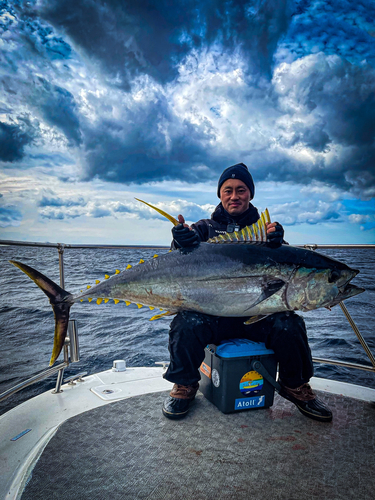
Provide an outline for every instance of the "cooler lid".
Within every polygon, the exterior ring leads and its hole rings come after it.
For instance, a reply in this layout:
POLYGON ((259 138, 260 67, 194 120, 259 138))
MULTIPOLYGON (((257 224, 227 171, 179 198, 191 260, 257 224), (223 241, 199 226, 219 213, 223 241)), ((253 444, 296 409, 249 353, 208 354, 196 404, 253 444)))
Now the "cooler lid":
POLYGON ((216 349, 216 355, 217 355, 223 358, 241 357, 254 356, 274 354, 274 351, 266 348, 265 344, 260 342, 256 342, 246 339, 233 339, 222 342, 216 349))

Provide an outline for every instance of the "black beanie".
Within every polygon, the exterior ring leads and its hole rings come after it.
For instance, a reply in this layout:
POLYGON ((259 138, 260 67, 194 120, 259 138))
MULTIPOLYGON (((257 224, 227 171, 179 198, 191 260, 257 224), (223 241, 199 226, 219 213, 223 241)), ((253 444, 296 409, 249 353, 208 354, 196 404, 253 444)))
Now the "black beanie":
POLYGON ((245 183, 249 189, 251 194, 251 200, 254 196, 255 190, 253 179, 246 165, 241 163, 231 166, 224 170, 222 174, 219 179, 218 186, 217 194, 220 199, 220 189, 222 185, 226 180, 231 179, 238 179, 245 183))

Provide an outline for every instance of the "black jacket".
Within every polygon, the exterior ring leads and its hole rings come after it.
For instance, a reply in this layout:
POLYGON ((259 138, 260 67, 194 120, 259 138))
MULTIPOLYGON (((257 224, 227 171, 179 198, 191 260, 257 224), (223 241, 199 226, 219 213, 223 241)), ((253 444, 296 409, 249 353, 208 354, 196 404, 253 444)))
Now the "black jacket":
POLYGON ((260 217, 257 209, 250 203, 248 210, 238 216, 231 216, 223 207, 221 203, 220 203, 212 214, 210 219, 203 219, 199 221, 191 226, 198 235, 201 241, 206 241, 211 238, 227 232, 231 232, 249 226, 258 221, 259 217, 260 217), (234 227, 239 225, 238 229, 234 227))

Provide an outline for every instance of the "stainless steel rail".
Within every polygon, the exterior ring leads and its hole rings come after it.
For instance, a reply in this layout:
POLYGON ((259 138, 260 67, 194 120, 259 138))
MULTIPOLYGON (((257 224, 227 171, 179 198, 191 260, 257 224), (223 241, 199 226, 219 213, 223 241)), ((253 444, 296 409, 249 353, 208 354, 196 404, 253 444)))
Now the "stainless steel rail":
MULTIPOLYGON (((58 372, 58 376, 54 393, 60 393, 64 370, 69 366, 69 360, 68 347, 70 347, 70 363, 79 361, 78 335, 76 322, 72 319, 69 323, 69 332, 64 345, 64 362, 58 365, 51 367, 8 390, 0 395, 0 402, 15 393, 58 372)), ((170 246, 150 245, 105 245, 50 243, 30 242, 7 240, 0 240, 0 245, 57 248, 59 255, 60 287, 64 288, 64 266, 63 255, 65 249, 168 249, 170 246)), ((340 303, 342 309, 370 360, 373 366, 370 366, 337 360, 333 360, 321 358, 313 358, 313 362, 336 365, 351 368, 365 370, 375 373, 375 359, 371 351, 350 315, 345 305, 340 303)), ((320 249, 364 249, 375 248, 375 244, 335 244, 331 245, 323 244, 306 244, 302 245, 293 245, 301 248, 305 248, 313 250, 320 249)))
POLYGON ((332 360, 325 358, 316 358, 312 357, 314 363, 315 362, 323 364, 328 364, 342 366, 348 368, 358 369, 375 373, 375 367, 373 367, 361 364, 345 362, 345 361, 336 360, 332 360))
POLYGON ((65 369, 70 364, 64 361, 64 362, 45 370, 42 372, 22 382, 10 389, 1 394, 0 395, 0 402, 19 391, 50 376, 65 369))

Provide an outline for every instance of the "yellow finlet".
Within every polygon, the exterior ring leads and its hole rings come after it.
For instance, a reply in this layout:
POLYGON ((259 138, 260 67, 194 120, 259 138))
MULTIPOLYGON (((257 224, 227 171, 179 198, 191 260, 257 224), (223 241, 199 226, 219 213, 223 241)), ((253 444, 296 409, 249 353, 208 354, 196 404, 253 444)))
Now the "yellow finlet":
POLYGON ((109 279, 111 277, 109 275, 105 274, 105 279, 109 279))
POLYGON ((84 299, 80 299, 80 302, 83 302, 84 299))
POLYGON ((117 304, 121 301, 120 300, 116 299, 113 299, 115 304, 117 304))
POLYGON ((90 303, 93 299, 94 298, 88 298, 88 300, 90 303))
POLYGON ((126 268, 127 271, 129 269, 133 267, 129 264, 126 268))
POLYGON ((150 317, 150 321, 152 321, 158 319, 159 319, 165 316, 170 315, 176 314, 177 313, 172 313, 168 311, 165 312, 161 314, 158 314, 154 316, 151 319, 150 317))
POLYGON ((179 221, 164 211, 144 201, 137 198, 135 198, 136 200, 141 202, 147 205, 152 208, 165 217, 175 226, 179 224, 179 221))
POLYGON ((98 284, 100 283, 100 280, 96 280, 95 283, 98 284))
POLYGON ((159 257, 158 256, 158 254, 156 254, 152 257, 155 258, 159 257))
POLYGON ((149 307, 150 310, 154 310, 156 308, 152 306, 149 306, 149 307))
POLYGON ((108 303, 109 299, 110 298, 105 298, 104 301, 104 303, 108 303))
POLYGON ((119 274, 120 272, 120 270, 116 269, 115 274, 119 274))
POLYGON ((125 300, 124 303, 125 301, 126 306, 128 306, 132 303, 130 302, 125 300))
POLYGON ((142 259, 140 259, 139 264, 146 262, 142 259))
POLYGON ((144 306, 141 304, 137 304, 139 303, 135 304, 139 307, 137 308, 141 308, 144 306))
POLYGON ((102 299, 104 298, 98 298, 96 302, 99 306, 102 302, 104 300, 102 299))
POLYGON ((89 285, 87 285, 87 289, 90 289, 92 287, 89 285))

